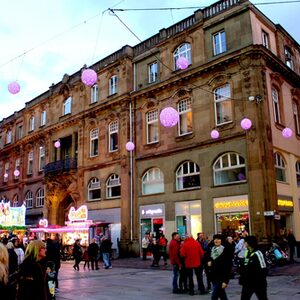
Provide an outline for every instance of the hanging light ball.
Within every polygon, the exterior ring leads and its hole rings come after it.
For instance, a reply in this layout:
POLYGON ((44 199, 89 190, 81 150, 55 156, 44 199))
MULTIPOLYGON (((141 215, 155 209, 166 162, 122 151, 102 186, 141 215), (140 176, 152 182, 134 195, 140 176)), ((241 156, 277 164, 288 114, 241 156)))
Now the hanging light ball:
POLYGON ((135 147, 134 143, 130 141, 126 143, 126 150, 129 151, 133 151, 135 147))
POLYGON ((188 60, 184 57, 182 56, 178 58, 176 62, 176 65, 178 69, 186 69, 188 66, 189 64, 188 60))
POLYGON ((244 118, 241 122, 240 124, 243 130, 249 130, 252 126, 252 121, 250 119, 246 118, 244 118))
POLYGON ((167 107, 163 109, 160 114, 160 120, 161 124, 165 127, 171 127, 175 126, 178 122, 179 120, 179 116, 178 111, 171 107, 167 107))
POLYGON ((8 178, 8 173, 4 173, 4 178, 8 178))
POLYGON ((219 137, 219 131, 214 129, 215 130, 212 130, 210 134, 212 139, 218 139, 219 137))
POLYGON ((293 133, 292 129, 291 129, 287 127, 283 129, 282 132, 282 136, 285 138, 291 138, 293 134, 293 133))
POLYGON ((14 176, 17 177, 20 175, 20 171, 17 169, 15 170, 14 171, 14 176))
POLYGON ((92 86, 96 83, 97 79, 97 74, 94 70, 90 69, 85 69, 82 73, 81 78, 82 82, 87 86, 92 86))
POLYGON ((56 148, 60 148, 61 145, 59 140, 57 140, 54 144, 55 149, 56 148))
POLYGON ((8 84, 8 90, 11 94, 15 94, 19 93, 20 89, 20 85, 16 82, 12 82, 8 84))

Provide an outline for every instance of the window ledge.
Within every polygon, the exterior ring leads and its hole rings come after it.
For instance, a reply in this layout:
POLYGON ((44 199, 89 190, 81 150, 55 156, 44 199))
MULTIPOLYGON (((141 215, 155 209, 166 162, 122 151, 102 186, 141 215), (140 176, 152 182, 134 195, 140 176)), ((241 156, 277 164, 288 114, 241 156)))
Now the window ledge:
POLYGON ((238 181, 226 183, 219 184, 215 184, 211 187, 215 188, 218 187, 222 187, 230 185, 235 185, 247 183, 247 180, 241 180, 243 181, 238 181))
POLYGON ((195 137, 195 133, 194 132, 190 132, 192 133, 189 133, 182 135, 176 137, 175 139, 177 142, 180 141, 191 139, 195 137))

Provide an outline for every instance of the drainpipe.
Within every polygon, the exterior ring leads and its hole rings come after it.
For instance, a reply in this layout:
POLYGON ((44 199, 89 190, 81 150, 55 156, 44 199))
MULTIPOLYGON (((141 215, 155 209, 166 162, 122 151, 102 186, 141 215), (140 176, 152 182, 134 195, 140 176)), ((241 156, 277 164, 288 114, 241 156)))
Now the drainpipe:
MULTIPOLYGON (((130 240, 133 241, 133 151, 130 151, 130 240)), ((130 101, 129 106, 129 114, 130 136, 130 140, 132 143, 132 138, 133 134, 132 133, 133 129, 132 122, 132 104, 130 101)))

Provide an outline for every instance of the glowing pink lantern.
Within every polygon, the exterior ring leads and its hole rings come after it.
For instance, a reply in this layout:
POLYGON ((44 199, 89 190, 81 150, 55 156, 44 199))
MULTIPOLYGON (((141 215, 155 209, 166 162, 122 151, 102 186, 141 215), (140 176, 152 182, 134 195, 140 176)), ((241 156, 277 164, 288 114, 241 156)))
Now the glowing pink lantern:
POLYGON ((219 137, 219 132, 216 130, 212 130, 210 134, 212 139, 218 139, 219 137))
POLYGON ((19 93, 20 89, 20 85, 16 82, 13 82, 9 83, 8 87, 8 91, 12 94, 16 94, 19 93))
POLYGON ((61 145, 59 140, 57 140, 54 144, 55 148, 59 148, 61 145))
POLYGON ((14 171, 14 176, 17 177, 20 175, 20 171, 17 169, 15 170, 14 171))
POLYGON ((160 120, 161 124, 165 127, 171 127, 175 126, 178 122, 179 120, 179 116, 178 111, 171 107, 167 107, 163 109, 160 114, 160 120))
POLYGON ((242 129, 247 130, 249 130, 252 126, 252 121, 250 119, 246 118, 245 118, 241 121, 240 125, 241 124, 242 129))
POLYGON ((8 173, 5 173, 4 176, 4 178, 8 178, 8 173))
POLYGON ((126 150, 129 151, 133 151, 135 147, 134 143, 133 143, 130 141, 126 143, 126 150))
POLYGON ((189 64, 188 60, 184 57, 179 57, 176 62, 176 65, 178 69, 185 69, 187 68, 189 64))
POLYGON ((282 136, 285 138, 291 138, 293 134, 293 132, 290 128, 286 127, 287 128, 284 128, 282 132, 282 136))
POLYGON ((81 79, 84 84, 88 86, 92 86, 96 83, 97 79, 97 74, 94 70, 90 69, 87 69, 82 72, 81 79))

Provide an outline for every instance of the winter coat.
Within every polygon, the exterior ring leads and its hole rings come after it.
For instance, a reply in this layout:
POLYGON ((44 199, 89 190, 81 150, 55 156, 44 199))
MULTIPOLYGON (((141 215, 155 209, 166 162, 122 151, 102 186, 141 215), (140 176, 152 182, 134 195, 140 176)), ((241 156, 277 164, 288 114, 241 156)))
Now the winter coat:
POLYGON ((195 268, 200 267, 201 263, 201 261, 204 255, 204 251, 200 245, 196 240, 191 237, 187 238, 186 238, 181 247, 180 252, 180 256, 184 258, 184 261, 186 268, 195 268))
POLYGON ((173 238, 169 244, 169 255, 170 263, 174 265, 180 266, 181 265, 180 258, 180 245, 179 241, 178 241, 174 239, 173 238))

